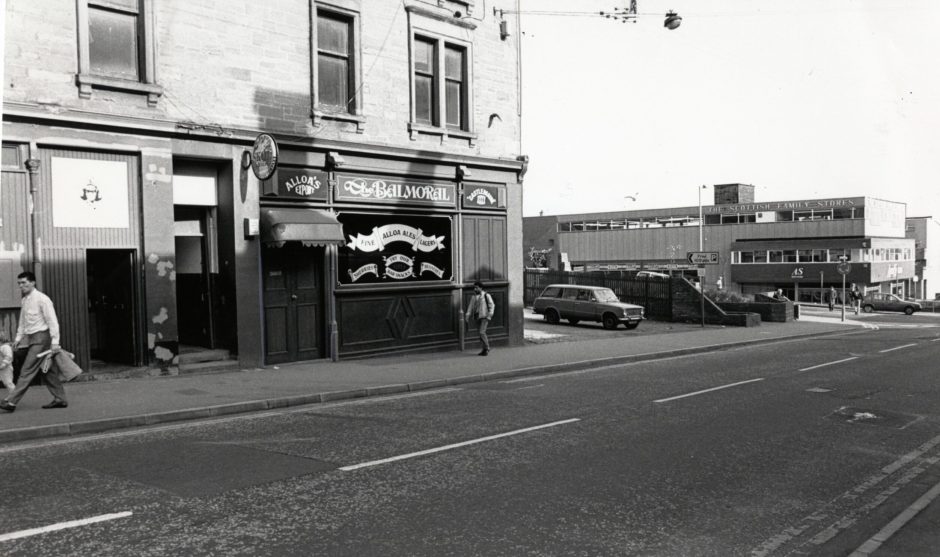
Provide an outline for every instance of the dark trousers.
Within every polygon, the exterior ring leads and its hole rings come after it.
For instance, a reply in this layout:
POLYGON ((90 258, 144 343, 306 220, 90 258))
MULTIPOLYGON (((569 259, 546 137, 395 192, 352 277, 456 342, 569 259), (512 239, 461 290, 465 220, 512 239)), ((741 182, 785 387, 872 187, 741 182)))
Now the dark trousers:
POLYGON ((42 376, 47 388, 56 400, 66 401, 65 391, 56 369, 51 369, 45 374, 41 374, 41 360, 37 355, 51 348, 51 339, 48 330, 28 335, 25 339, 28 346, 27 354, 14 390, 5 400, 15 406, 22 398, 30 387, 30 383, 38 373, 42 376))
POLYGON ((483 349, 488 352, 490 350, 490 346, 489 341, 487 335, 487 330, 489 319, 485 318, 477 318, 479 338, 483 345, 483 349))

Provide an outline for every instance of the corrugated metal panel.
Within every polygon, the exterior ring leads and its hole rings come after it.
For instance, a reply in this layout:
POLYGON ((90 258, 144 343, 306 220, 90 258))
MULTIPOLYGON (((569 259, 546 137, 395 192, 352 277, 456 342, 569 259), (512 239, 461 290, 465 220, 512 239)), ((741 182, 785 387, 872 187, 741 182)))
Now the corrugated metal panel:
POLYGON ((136 156, 98 152, 57 149, 41 149, 40 154, 41 163, 39 193, 36 202, 38 225, 43 248, 87 247, 92 248, 137 248, 140 242, 140 194, 138 160, 136 156), (52 157, 74 159, 125 162, 127 168, 128 228, 54 228, 53 201, 53 181, 73 179, 86 181, 91 177, 83 176, 52 176, 52 157))
POLYGON ((0 226, 0 241, 2 245, 0 251, 20 251, 25 250, 29 243, 28 230, 28 176, 25 172, 3 171, 0 180, 0 218, 3 222, 0 226))
POLYGON ((46 259, 42 268, 43 275, 41 289, 52 299, 60 325, 61 344, 63 348, 76 354, 76 359, 81 367, 87 370, 90 362, 87 287, 87 275, 84 248, 58 249, 43 248, 46 259))

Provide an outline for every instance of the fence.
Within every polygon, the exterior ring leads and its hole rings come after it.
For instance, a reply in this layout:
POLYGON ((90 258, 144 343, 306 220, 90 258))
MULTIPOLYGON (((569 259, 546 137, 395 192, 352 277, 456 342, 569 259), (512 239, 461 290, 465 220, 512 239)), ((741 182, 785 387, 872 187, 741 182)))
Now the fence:
POLYGON ((672 310, 673 294, 670 280, 654 278, 636 278, 631 274, 620 272, 579 272, 525 269, 524 274, 524 304, 529 307, 545 287, 551 284, 575 284, 607 287, 614 291, 622 302, 643 306, 646 317, 655 319, 672 320, 673 316, 672 310))

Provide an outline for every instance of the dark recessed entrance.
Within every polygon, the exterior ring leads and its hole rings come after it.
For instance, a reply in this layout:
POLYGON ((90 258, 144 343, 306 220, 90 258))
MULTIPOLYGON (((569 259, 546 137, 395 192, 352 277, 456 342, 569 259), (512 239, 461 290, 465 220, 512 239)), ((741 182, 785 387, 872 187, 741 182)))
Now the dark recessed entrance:
POLYGON ((140 357, 137 321, 135 314, 136 283, 135 274, 135 251, 118 249, 88 249, 86 253, 91 360, 106 364, 117 364, 134 367, 139 364, 140 357))

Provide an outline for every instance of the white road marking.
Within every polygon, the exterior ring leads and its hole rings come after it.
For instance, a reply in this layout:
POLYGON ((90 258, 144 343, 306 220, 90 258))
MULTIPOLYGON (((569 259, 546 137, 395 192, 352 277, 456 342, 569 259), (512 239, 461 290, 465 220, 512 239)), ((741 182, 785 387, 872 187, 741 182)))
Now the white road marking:
POLYGON ((880 548, 882 544, 888 540, 934 500, 940 495, 940 483, 938 483, 878 532, 871 538, 865 542, 850 555, 850 557, 867 557, 880 548))
POLYGON ((340 467, 339 470, 344 471, 350 471, 362 468, 380 465, 388 463, 445 451, 515 435, 571 423, 580 421, 580 418, 574 418, 521 429, 444 446, 387 458, 348 466, 340 467))
POLYGON ((93 517, 59 523, 51 525, 4 534, 0 535, 0 542, 18 539, 55 531, 83 526, 95 523, 123 518, 131 516, 132 512, 126 511, 123 512, 101 515, 93 517))
POLYGON ((732 387, 755 382, 764 380, 762 378, 748 380, 734 383, 716 387, 685 394, 667 398, 652 401, 658 403, 666 402, 689 397, 724 389, 732 387))
POLYGON ((378 403, 409 398, 433 395, 462 390, 458 387, 446 387, 444 388, 398 394, 337 401, 322 403, 312 403, 270 411, 214 417, 156 426, 139 426, 132 429, 59 439, 45 440, 41 439, 14 446, 0 447, 0 455, 36 448, 59 446, 105 439, 115 439, 142 435, 150 433, 171 431, 245 420, 264 418, 342 407, 378 403))
POLYGON ((940 341, 940 338, 936 338, 934 339, 933 339, 929 342, 935 342, 940 341))
POLYGON ((915 343, 910 343, 912 344, 908 344, 891 348, 878 351, 880 352, 878 353, 884 353, 893 351, 918 345, 915 343))
POLYGON ((805 368, 799 370, 800 372, 807 371, 827 366, 854 360, 859 358, 856 356, 843 359, 829 362, 805 368))

